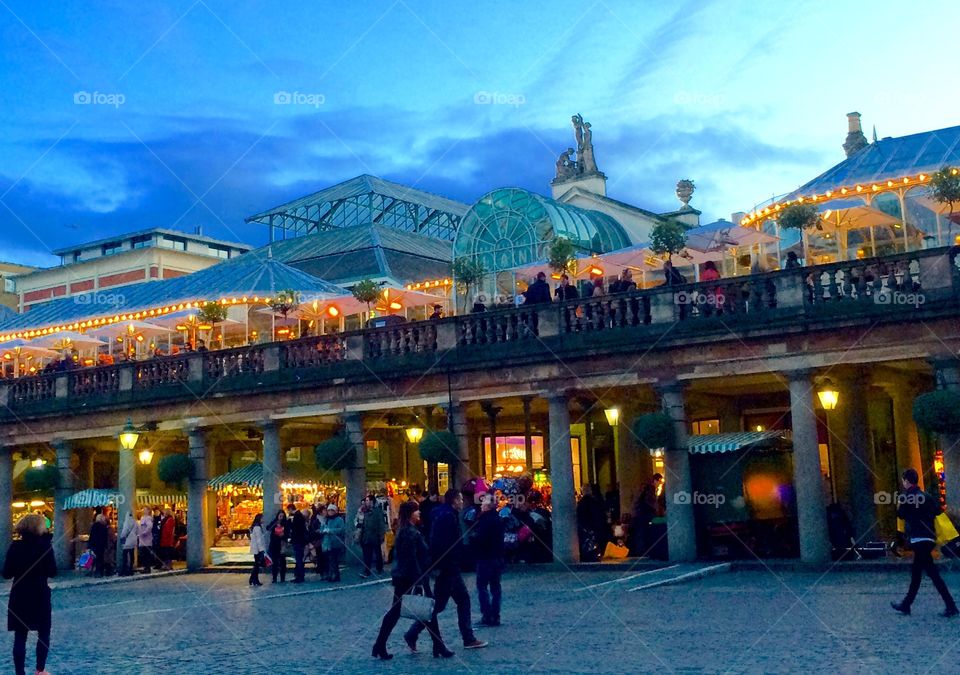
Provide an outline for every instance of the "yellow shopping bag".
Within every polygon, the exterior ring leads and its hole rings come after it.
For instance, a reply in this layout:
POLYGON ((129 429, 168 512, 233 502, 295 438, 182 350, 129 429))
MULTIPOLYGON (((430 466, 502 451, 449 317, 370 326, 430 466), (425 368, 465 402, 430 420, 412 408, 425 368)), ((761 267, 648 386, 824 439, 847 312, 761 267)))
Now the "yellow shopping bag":
POLYGON ((942 512, 935 518, 936 543, 941 546, 959 537, 960 535, 947 514, 942 512))
POLYGON ((629 549, 624 546, 620 546, 613 542, 608 542, 606 545, 603 558, 622 559, 627 558, 629 554, 629 549))

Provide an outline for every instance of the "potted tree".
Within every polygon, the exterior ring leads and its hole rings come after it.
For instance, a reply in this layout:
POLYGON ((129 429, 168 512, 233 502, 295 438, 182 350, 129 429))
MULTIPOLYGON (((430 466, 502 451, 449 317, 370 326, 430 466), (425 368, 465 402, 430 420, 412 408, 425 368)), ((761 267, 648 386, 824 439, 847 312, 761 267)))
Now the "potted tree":
POLYGON ((548 263, 550 267, 555 273, 560 274, 566 273, 574 271, 574 265, 576 258, 576 249, 573 243, 567 237, 559 236, 553 239, 550 244, 548 250, 548 263))
POLYGON ((359 302, 363 302, 367 308, 367 318, 369 321, 371 310, 371 305, 379 299, 381 292, 381 284, 370 279, 365 279, 352 286, 351 291, 353 295, 359 302))
POLYGON ((211 341, 215 333, 215 329, 217 324, 224 321, 227 317, 227 306, 216 302, 206 302, 200 309, 197 315, 197 319, 199 326, 209 326, 211 341))
POLYGON ((466 299, 470 298, 473 288, 479 285, 486 273, 482 263, 479 259, 470 258, 462 255, 454 260, 452 266, 452 272, 457 285, 458 289, 462 291, 466 299))
POLYGON ((803 231, 811 228, 822 229, 821 215, 814 204, 806 203, 796 203, 783 208, 777 218, 778 223, 781 228, 792 229, 803 231))
POLYGON ((662 412, 655 412, 639 416, 634 423, 633 432, 639 444, 648 450, 663 448, 668 450, 673 448, 676 443, 675 429, 673 420, 666 414, 662 412))
POLYGON ((671 260, 673 255, 681 252, 686 247, 686 227, 680 222, 673 220, 666 220, 658 223, 652 228, 650 238, 650 247, 653 252, 659 255, 666 255, 667 260, 671 260))
POLYGON ((952 233, 952 226, 954 222, 954 205, 960 202, 960 171, 956 168, 945 167, 930 176, 928 187, 932 199, 938 203, 948 205, 949 211, 947 218, 948 222, 948 239, 952 233))
POLYGON ((315 446, 315 460, 317 468, 323 471, 337 471, 354 468, 355 458, 355 446, 345 435, 339 433, 315 446))
POLYGON ((171 454, 159 459, 157 466, 157 474, 160 480, 168 484, 182 489, 183 483, 191 478, 193 474, 193 462, 187 455, 181 454, 171 454))

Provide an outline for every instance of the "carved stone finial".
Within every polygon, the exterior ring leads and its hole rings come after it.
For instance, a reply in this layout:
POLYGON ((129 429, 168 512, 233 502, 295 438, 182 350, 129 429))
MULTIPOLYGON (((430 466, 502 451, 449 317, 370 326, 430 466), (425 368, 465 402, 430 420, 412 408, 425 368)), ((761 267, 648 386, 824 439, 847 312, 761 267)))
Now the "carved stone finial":
POLYGON ((682 179, 677 182, 676 189, 676 195, 683 207, 688 207, 693 194, 695 190, 695 185, 693 181, 689 179, 682 179))

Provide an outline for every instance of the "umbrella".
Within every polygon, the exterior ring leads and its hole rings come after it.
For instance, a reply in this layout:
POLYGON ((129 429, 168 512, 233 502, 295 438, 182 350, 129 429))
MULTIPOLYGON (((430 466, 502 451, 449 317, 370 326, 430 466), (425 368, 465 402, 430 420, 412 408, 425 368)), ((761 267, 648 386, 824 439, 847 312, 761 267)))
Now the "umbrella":
POLYGON ((128 336, 142 335, 147 336, 172 332, 171 329, 164 327, 154 323, 150 323, 137 320, 130 320, 115 323, 88 331, 87 335, 108 337, 112 338, 125 335, 128 336))
POLYGON ((717 221, 719 222, 687 230, 687 247, 703 251, 722 251, 729 247, 750 246, 757 244, 771 243, 777 240, 775 236, 753 228, 744 227, 725 221, 717 221))
POLYGON ((42 358, 54 358, 59 356, 58 352, 32 344, 28 341, 18 338, 0 344, 0 357, 4 360, 13 360, 15 365, 14 374, 18 378, 20 369, 20 361, 22 356, 42 358))
POLYGON ((76 348, 76 349, 93 348, 108 344, 104 340, 74 331, 59 331, 45 336, 38 337, 30 341, 30 344, 42 347, 51 348, 57 350, 76 348))

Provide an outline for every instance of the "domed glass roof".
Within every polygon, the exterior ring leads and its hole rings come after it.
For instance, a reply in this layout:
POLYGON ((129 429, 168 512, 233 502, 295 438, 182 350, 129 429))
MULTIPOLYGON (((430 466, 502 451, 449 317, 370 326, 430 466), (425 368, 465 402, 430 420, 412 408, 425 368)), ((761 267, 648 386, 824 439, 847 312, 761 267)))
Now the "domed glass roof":
POLYGON ((581 251, 602 253, 626 247, 632 243, 623 227, 608 215, 562 203, 522 189, 514 188, 502 188, 490 192, 475 203, 463 217, 454 244, 454 257, 479 258, 487 272, 498 272, 529 264, 546 257, 549 241, 558 236, 566 237, 581 251))

